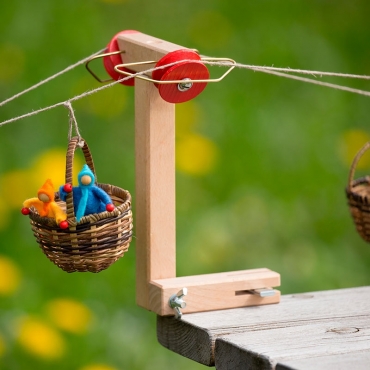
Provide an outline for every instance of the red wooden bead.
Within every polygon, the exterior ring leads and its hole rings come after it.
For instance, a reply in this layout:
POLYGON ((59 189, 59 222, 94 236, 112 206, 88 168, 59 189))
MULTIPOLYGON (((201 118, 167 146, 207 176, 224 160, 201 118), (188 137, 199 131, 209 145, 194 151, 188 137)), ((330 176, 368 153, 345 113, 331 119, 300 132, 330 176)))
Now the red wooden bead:
POLYGON ((108 212, 112 212, 115 208, 116 207, 112 204, 108 204, 106 205, 106 209, 108 212))
MULTIPOLYGON (((209 79, 209 72, 206 66, 202 64, 200 56, 194 51, 186 49, 171 52, 160 59, 156 65, 158 67, 178 61, 185 60, 191 60, 189 61, 180 62, 175 65, 153 71, 152 75, 153 79, 160 81, 183 80, 186 85, 186 79, 197 80, 205 80, 209 79)), ((159 93, 164 100, 171 103, 180 103, 188 101, 194 98, 204 90, 207 84, 205 81, 201 83, 194 83, 188 88, 182 88, 177 83, 169 84, 155 84, 158 87, 159 93)))
POLYGON ((30 209, 26 207, 25 207, 21 209, 21 213, 24 215, 29 215, 30 213, 30 209))
MULTIPOLYGON (((107 72, 114 80, 118 80, 125 77, 125 75, 118 73, 114 68, 115 66, 123 63, 122 58, 122 54, 114 54, 103 57, 103 63, 105 68, 107 72)), ((108 44, 105 52, 107 53, 119 51, 119 47, 117 37, 122 34, 135 33, 139 31, 131 30, 125 30, 116 34, 108 44)), ((135 80, 136 79, 132 78, 121 82, 120 83, 127 86, 134 86, 135 80)), ((131 73, 136 73, 126 68, 119 68, 122 70, 131 73)))
POLYGON ((69 226, 68 221, 62 221, 59 223, 59 227, 62 229, 67 229, 69 226))
POLYGON ((72 186, 70 183, 68 183, 63 186, 64 192, 65 190, 68 194, 69 193, 71 192, 73 187, 72 186))

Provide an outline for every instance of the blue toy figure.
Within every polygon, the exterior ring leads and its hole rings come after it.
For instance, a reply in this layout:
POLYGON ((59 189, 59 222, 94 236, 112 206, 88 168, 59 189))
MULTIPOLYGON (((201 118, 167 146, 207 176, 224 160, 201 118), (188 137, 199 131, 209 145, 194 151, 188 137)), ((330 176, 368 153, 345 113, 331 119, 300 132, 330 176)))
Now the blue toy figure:
POLYGON ((71 183, 60 186, 59 193, 61 200, 66 201, 67 194, 73 190, 73 195, 74 211, 78 223, 83 216, 106 211, 110 212, 114 210, 114 206, 112 201, 108 194, 102 189, 95 185, 95 176, 86 163, 78 175, 78 180, 79 186, 72 187, 71 183))

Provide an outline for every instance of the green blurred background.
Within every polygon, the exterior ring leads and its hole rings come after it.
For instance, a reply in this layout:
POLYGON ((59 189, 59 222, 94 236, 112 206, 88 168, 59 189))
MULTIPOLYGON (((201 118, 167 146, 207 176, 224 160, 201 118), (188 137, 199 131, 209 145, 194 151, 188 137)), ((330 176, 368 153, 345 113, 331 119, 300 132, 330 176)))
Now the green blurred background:
MULTIPOLYGON (((177 106, 177 268, 178 276, 266 267, 281 273, 283 294, 368 285, 370 277, 370 248, 356 233, 347 206, 344 192, 351 162, 356 152, 370 137, 368 126, 369 98, 238 68, 219 84, 211 84, 194 100, 177 106)), ((82 273, 66 274, 46 259, 33 238, 28 219, 19 213, 24 199, 32 197, 48 176, 63 183, 64 157, 67 144, 68 116, 65 107, 58 108, 1 127, 0 160, 0 369, 32 369, 114 370, 123 369, 199 369, 203 366, 170 352, 156 342, 155 315, 135 305, 135 241, 124 257, 107 270, 97 274, 82 273)), ((0 5, 0 102, 103 48, 118 31, 134 29, 199 51, 208 56, 233 58, 239 63, 370 75, 369 22, 370 2, 365 0, 341 1, 224 1, 220 0, 184 1, 102 0, 74 1, 13 0, 0 5)), ((133 88, 118 85, 73 103, 81 132, 92 150, 99 180, 125 188, 132 193, 135 207, 133 88)), ((81 66, 72 71, 0 108, 0 121, 60 102, 101 85, 81 66)), ((369 90, 369 82, 326 77, 326 81, 369 90)), ((369 157, 361 160, 358 176, 370 167, 369 157)), ((212 66, 210 74, 217 76, 224 71, 212 66)))

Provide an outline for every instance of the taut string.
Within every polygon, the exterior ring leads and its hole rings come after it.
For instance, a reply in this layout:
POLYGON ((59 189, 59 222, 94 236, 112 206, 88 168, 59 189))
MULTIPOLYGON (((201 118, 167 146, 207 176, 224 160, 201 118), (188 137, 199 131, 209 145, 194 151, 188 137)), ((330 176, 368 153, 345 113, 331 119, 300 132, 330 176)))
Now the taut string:
MULTIPOLYGON (((212 62, 203 60, 198 63, 206 64, 214 66, 227 67, 234 66, 240 68, 266 73, 303 82, 345 91, 366 96, 370 96, 370 91, 357 89, 346 86, 335 84, 304 77, 293 75, 292 73, 311 75, 314 77, 318 76, 329 76, 370 80, 370 76, 366 75, 347 74, 343 73, 318 71, 286 68, 270 67, 227 62, 212 62)), ((121 82, 135 77, 153 72, 154 70, 163 69, 182 62, 194 62, 194 60, 181 60, 172 63, 138 72, 105 85, 85 92, 71 98, 66 101, 57 103, 4 121, 0 122, 0 126, 26 118, 63 105, 67 107, 70 111, 70 116, 76 123, 75 128, 79 129, 75 120, 71 102, 75 101, 110 87, 121 82)), ((0 107, 31 90, 35 89, 45 83, 75 67, 88 61, 91 57, 91 55, 58 73, 0 103, 0 107)), ((101 51, 93 54, 94 55, 101 53, 101 51)))
POLYGON ((13 100, 14 100, 19 97, 26 93, 35 89, 46 83, 63 74, 75 68, 80 65, 85 63, 92 57, 98 54, 101 54, 104 50, 104 49, 95 53, 90 56, 79 61, 74 64, 69 66, 61 71, 49 77, 30 87, 1 102, 0 103, 0 107, 13 100))

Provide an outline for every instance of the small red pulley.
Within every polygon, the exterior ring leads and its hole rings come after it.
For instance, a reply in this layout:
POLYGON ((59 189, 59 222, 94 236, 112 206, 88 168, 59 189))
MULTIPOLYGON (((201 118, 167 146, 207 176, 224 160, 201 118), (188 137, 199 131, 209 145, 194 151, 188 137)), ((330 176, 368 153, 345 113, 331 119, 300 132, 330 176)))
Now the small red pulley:
POLYGON ((167 54, 157 62, 155 68, 174 63, 174 65, 159 69, 154 70, 152 74, 152 78, 157 81, 156 85, 159 91, 160 96, 166 101, 170 103, 180 103, 188 101, 194 98, 202 92, 205 88, 210 75, 206 66, 201 63, 201 57, 193 50, 184 49, 174 51, 167 54))
MULTIPOLYGON (((108 44, 105 53, 110 54, 103 57, 103 63, 106 70, 109 75, 115 80, 122 78, 122 74, 118 73, 114 68, 115 66, 123 63, 122 58, 122 54, 118 52, 120 51, 117 39, 119 35, 133 33, 138 33, 138 31, 132 30, 125 30, 116 34, 111 40, 108 44)), ((127 86, 134 86, 135 80, 136 79, 132 78, 121 82, 120 83, 127 86)), ((123 66, 122 70, 130 73, 136 73, 124 67, 123 66)))

